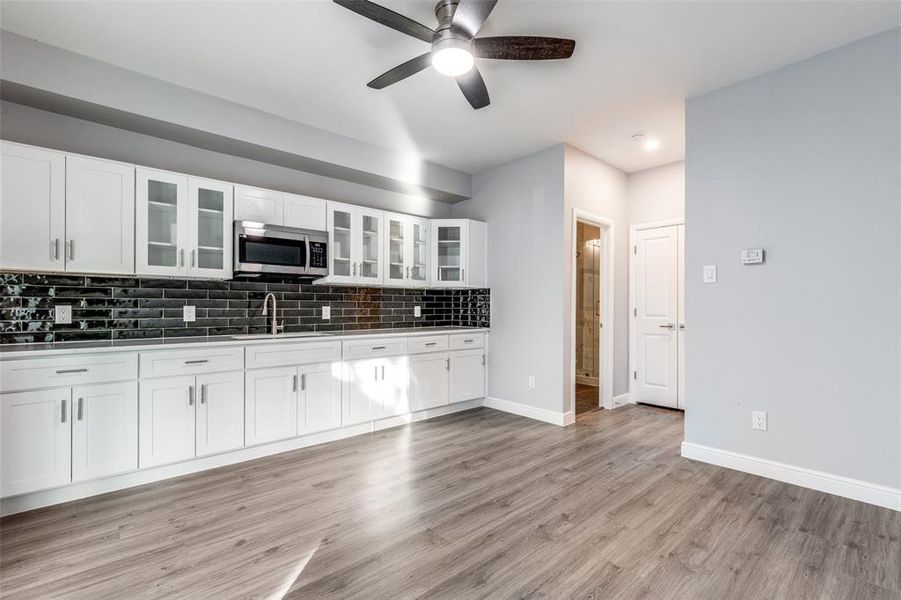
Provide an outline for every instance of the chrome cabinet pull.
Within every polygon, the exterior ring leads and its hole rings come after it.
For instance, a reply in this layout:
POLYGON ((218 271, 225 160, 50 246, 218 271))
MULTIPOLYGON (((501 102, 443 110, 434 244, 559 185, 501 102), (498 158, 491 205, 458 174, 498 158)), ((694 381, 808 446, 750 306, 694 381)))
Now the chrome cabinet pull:
POLYGON ((483 366, 484 365, 486 364, 486 358, 484 354, 483 354, 481 358, 481 362, 483 366))
POLYGON ((301 389, 302 391, 306 391, 306 374, 304 373, 305 374, 301 374, 301 389))
POLYGON ((679 327, 680 330, 684 330, 685 329, 685 325, 684 324, 680 324, 679 327))
POLYGON ((377 381, 378 379, 378 365, 374 365, 374 380, 377 381))
POLYGON ((357 264, 355 261, 352 265, 353 269, 353 271, 352 273, 354 277, 357 275, 357 264))
POLYGON ((77 418, 79 421, 83 420, 83 404, 84 400, 82 396, 78 399, 77 410, 77 418))
POLYGON ((450 365, 449 358, 447 359, 445 359, 445 366, 447 371, 451 370, 450 369, 450 365))
POLYGON ((75 369, 64 369, 56 370, 57 375, 58 374, 66 374, 79 373, 88 372, 89 369, 85 368, 77 368, 75 369))
POLYGON ((67 419, 67 413, 66 408, 67 400, 63 399, 61 402, 61 421, 62 423, 66 423, 67 419))
POLYGON ((51 260, 59 260, 59 238, 54 238, 52 243, 51 250, 51 257, 50 255, 51 260))
POLYGON ((68 240, 67 244, 68 246, 68 259, 70 260, 74 260, 74 240, 68 240))
POLYGON ((662 328, 671 330, 675 328, 675 326, 673 323, 669 323, 667 324, 662 324, 658 326, 661 328, 662 328))
POLYGON ((298 377, 295 373, 292 378, 292 391, 297 393, 298 389, 298 377))
POLYGON ((206 404, 207 388, 207 384, 202 384, 201 387, 201 392, 200 403, 202 404, 206 404))
POLYGON ((429 342, 425 343, 425 346, 436 346, 437 344, 437 342, 429 342))
POLYGON ((378 350, 382 350, 386 349, 386 346, 376 346, 371 348, 374 351, 378 350))
POLYGON ((386 366, 382 365, 381 370, 381 378, 383 382, 385 378, 385 367, 386 366))
POLYGON ((195 267, 195 256, 196 250, 192 249, 190 253, 190 265, 192 268, 195 267))
POLYGON ((199 359, 197 360, 188 360, 184 361, 185 366, 186 365, 193 364, 200 364, 207 363, 210 361, 207 359, 199 359))
POLYGON ((463 269, 461 269, 461 275, 460 280, 461 282, 465 281, 465 268, 463 269))
POLYGON ((189 406, 193 406, 194 404, 194 386, 192 385, 190 386, 189 387, 189 406))
POLYGON ((179 252, 179 265, 180 267, 184 267, 184 249, 180 249, 179 252))
POLYGON ((462 341, 465 343, 472 343, 476 340, 472 339, 466 339, 462 341))

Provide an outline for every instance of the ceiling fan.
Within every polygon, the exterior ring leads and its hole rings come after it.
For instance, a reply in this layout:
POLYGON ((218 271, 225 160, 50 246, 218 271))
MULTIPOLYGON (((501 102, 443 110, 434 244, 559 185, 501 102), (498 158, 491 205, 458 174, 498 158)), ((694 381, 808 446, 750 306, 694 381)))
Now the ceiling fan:
POLYGON ((398 13, 367 0, 333 0, 339 5, 386 26, 431 44, 431 50, 384 73, 367 84, 371 88, 382 89, 421 71, 431 65, 439 72, 455 78, 464 96, 475 109, 483 108, 490 103, 488 91, 474 60, 478 58, 509 60, 539 60, 568 59, 574 51, 575 41, 570 39, 531 36, 475 37, 484 22, 496 4, 498 0, 439 0, 434 10, 439 24, 434 30, 398 13))

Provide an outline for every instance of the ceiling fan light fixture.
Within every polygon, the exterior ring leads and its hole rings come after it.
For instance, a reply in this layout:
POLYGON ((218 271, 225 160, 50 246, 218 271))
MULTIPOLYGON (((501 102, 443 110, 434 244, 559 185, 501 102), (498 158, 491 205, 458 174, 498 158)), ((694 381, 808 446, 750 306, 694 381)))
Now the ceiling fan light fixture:
POLYGON ((444 75, 454 77, 460 76, 470 71, 474 65, 474 57, 471 48, 471 43, 456 39, 445 39, 437 42, 433 45, 431 58, 432 64, 436 71, 444 75))

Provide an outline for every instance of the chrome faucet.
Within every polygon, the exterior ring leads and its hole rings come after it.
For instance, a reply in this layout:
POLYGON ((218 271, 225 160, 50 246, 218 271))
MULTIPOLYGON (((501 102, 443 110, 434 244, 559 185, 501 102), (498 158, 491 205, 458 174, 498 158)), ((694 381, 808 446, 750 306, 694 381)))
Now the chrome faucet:
POLYGON ((271 335, 276 335, 284 329, 284 325, 278 325, 277 320, 277 301, 275 295, 272 293, 268 293, 265 297, 261 316, 268 316, 268 304, 270 297, 272 300, 272 314, 271 335))

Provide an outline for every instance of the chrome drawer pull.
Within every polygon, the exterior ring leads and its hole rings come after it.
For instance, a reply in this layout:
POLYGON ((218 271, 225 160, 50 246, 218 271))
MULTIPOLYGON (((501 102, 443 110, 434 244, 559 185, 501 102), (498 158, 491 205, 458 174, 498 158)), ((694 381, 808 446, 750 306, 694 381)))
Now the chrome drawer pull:
POLYGON ((426 345, 424 346, 436 346, 437 344, 437 342, 429 342, 424 344, 426 345))
POLYGON ((183 363, 187 365, 192 364, 200 364, 207 363, 210 361, 207 359, 201 359, 197 360, 187 360, 183 363))
POLYGON ((56 370, 57 375, 58 374, 66 374, 79 373, 88 372, 88 368, 81 368, 77 369, 68 369, 56 370))
POLYGON ((472 343, 476 340, 472 339, 467 339, 462 341, 465 343, 472 343))
POLYGON ((371 350, 385 350, 386 348, 386 346, 376 346, 371 348, 373 349, 371 350))

